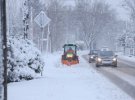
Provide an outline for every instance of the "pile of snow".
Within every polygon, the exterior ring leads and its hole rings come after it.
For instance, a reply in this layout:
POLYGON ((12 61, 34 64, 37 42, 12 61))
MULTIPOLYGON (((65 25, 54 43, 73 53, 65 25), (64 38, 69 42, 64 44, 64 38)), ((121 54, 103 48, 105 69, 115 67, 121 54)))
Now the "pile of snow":
POLYGON ((30 40, 17 38, 12 37, 11 39, 11 36, 8 40, 8 51, 9 49, 8 54, 8 81, 11 82, 15 82, 23 80, 29 80, 35 78, 37 75, 38 74, 42 72, 44 65, 44 61, 41 55, 41 53, 30 40))

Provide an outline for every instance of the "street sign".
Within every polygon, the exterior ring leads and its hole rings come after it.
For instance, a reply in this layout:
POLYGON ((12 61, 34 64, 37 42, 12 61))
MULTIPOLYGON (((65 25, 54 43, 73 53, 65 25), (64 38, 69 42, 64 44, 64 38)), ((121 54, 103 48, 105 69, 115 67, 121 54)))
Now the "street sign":
POLYGON ((51 20, 52 19, 48 18, 46 14, 44 14, 46 13, 42 11, 35 17, 34 21, 42 28, 44 28, 51 20))
POLYGON ((42 43, 41 41, 41 48, 40 46, 42 52, 43 50, 43 41, 46 41, 47 43, 46 47, 46 51, 48 51, 49 41, 49 37, 50 31, 49 24, 51 20, 52 19, 48 18, 48 16, 44 13, 46 12, 42 11, 35 17, 34 21, 41 27, 41 32, 42 36, 41 34, 42 38, 41 36, 42 43), (48 26, 48 30, 47 39, 44 39, 44 28, 47 24, 48 26))

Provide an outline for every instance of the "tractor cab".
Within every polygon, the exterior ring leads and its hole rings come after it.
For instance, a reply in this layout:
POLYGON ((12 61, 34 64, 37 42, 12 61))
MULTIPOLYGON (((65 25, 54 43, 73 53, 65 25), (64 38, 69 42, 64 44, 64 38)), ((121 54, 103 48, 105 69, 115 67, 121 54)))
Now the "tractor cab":
POLYGON ((66 44, 68 45, 64 45, 63 49, 64 47, 64 53, 71 53, 76 54, 76 52, 77 46, 72 44, 66 44))
POLYGON ((71 65, 79 63, 78 57, 77 54, 77 46, 74 44, 66 44, 62 47, 64 48, 64 52, 62 56, 62 64, 71 65))

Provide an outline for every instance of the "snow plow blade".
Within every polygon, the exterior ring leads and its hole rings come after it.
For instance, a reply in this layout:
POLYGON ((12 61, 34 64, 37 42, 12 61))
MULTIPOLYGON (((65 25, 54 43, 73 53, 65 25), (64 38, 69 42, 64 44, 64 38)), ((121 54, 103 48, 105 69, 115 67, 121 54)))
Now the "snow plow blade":
POLYGON ((68 65, 69 66, 77 64, 79 64, 79 61, 78 60, 74 60, 68 61, 70 60, 62 60, 62 64, 68 65))

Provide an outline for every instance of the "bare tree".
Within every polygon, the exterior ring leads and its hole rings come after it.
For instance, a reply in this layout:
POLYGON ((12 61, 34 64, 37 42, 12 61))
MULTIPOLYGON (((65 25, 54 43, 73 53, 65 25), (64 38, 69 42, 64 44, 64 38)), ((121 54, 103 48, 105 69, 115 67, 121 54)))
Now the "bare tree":
MULTIPOLYGON (((126 5, 123 5, 129 13, 130 15, 130 23, 127 24, 126 27, 127 25, 125 32, 126 30, 126 36, 129 35, 128 38, 130 35, 130 38, 132 38, 134 44, 133 45, 132 47, 131 45, 131 49, 133 49, 133 47, 135 51, 135 1, 135 0, 123 0, 125 1, 124 4, 126 5)), ((134 56, 135 54, 135 53, 134 51, 134 56)), ((128 44, 127 42, 126 44, 128 44)), ((130 51, 131 51, 131 50, 130 49, 130 51)))
POLYGON ((51 46, 52 51, 59 50, 57 49, 61 48, 62 45, 64 40, 63 36, 64 32, 64 28, 65 28, 63 15, 64 11, 63 6, 61 4, 60 0, 51 0, 51 1, 47 8, 47 14, 50 19, 51 19, 50 28, 51 38, 52 44, 52 48, 51 46))
POLYGON ((99 33, 101 36, 102 31, 107 24, 111 21, 113 16, 112 15, 112 11, 106 3, 97 1, 91 2, 93 1, 87 0, 78 0, 76 6, 77 4, 76 9, 77 15, 76 15, 78 20, 80 24, 80 28, 82 28, 82 32, 81 34, 83 33, 84 40, 88 48, 92 49, 93 47, 93 42, 95 41, 96 35, 97 37, 99 33))
POLYGON ((125 0, 125 4, 128 9, 130 13, 130 16, 133 22, 135 23, 135 0, 125 0))

